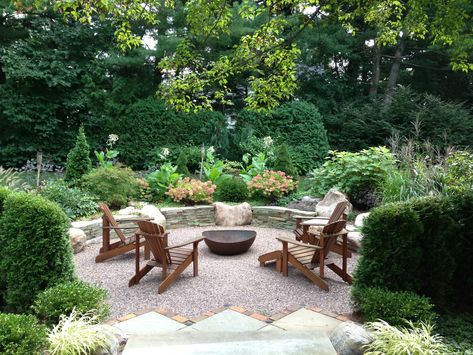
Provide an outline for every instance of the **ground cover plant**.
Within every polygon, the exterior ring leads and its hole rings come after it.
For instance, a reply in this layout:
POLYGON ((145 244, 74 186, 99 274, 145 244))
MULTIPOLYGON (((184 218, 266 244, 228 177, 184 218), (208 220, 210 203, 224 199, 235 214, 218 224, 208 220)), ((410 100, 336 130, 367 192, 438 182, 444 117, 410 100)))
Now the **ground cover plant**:
POLYGON ((25 315, 6 313, 0 313, 0 353, 7 355, 17 355, 21 354, 42 355, 47 346, 47 330, 46 326, 39 324, 36 318, 31 315, 25 315))

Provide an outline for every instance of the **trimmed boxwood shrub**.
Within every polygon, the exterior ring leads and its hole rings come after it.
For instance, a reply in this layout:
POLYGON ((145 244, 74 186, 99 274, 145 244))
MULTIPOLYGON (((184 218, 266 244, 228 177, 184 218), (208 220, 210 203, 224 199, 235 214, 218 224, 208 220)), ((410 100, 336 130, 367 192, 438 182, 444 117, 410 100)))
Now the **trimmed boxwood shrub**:
POLYGON ((62 282, 71 281, 74 277, 74 267, 72 253, 72 249, 67 232, 69 227, 68 218, 58 205, 40 196, 23 192, 9 194, 4 203, 4 211, 0 221, 0 274, 4 284, 0 286, 5 307, 8 311, 19 312, 28 311, 37 294, 47 288, 62 282))
POLYGON ((86 313, 96 316, 98 321, 105 319, 109 313, 109 305, 105 302, 107 298, 107 293, 105 289, 78 280, 76 281, 59 284, 48 289, 38 294, 32 308, 38 318, 49 326, 52 326, 58 323, 62 314, 70 314, 74 308, 79 316, 86 313))
POLYGON ((378 287, 396 291, 410 291, 429 297, 436 306, 449 307, 470 302, 473 297, 473 282, 470 271, 473 267, 473 261, 471 257, 473 250, 473 193, 466 193, 445 197, 427 197, 408 201, 403 203, 389 204, 373 210, 365 221, 362 231, 364 237, 362 242, 361 257, 354 276, 354 288, 378 287))
POLYGON ((406 320, 415 323, 422 321, 427 322, 434 320, 436 315, 433 310, 433 306, 428 298, 417 295, 416 293, 403 291, 399 292, 394 292, 379 288, 368 288, 362 289, 354 288, 352 294, 355 301, 355 309, 363 314, 363 318, 365 322, 373 322, 381 319, 394 326, 406 326, 406 320))
POLYGON ((216 193, 219 200, 223 201, 232 202, 241 202, 245 201, 248 196, 248 191, 246 183, 240 179, 236 178, 229 178, 221 180, 223 181, 218 184, 216 193))
POLYGON ((328 153, 329 148, 327 134, 323 124, 321 115, 315 106, 309 103, 303 102, 291 102, 283 105, 267 113, 244 110, 240 111, 237 117, 237 122, 235 128, 235 137, 241 137, 245 131, 252 130, 255 136, 259 138, 270 136, 278 143, 286 143, 289 149, 289 153, 295 168, 299 173, 304 173, 312 169, 321 164, 328 153))
POLYGON ((0 354, 11 355, 18 355, 22 354, 35 355, 42 355, 47 346, 47 328, 43 325, 39 324, 34 316, 30 315, 6 314, 0 314, 0 354))
POLYGON ((127 168, 110 167, 112 168, 98 168, 85 175, 82 180, 82 186, 101 201, 105 202, 112 207, 121 207, 126 205, 128 201, 139 195, 139 184, 132 170, 127 168))

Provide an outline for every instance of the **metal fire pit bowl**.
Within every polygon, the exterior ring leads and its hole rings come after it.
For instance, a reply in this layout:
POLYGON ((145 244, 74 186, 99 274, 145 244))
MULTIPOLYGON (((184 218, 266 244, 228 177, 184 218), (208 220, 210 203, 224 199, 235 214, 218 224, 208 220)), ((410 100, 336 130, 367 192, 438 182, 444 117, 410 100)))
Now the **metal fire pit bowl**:
POLYGON ((202 234, 205 239, 204 240, 206 244, 212 252, 221 255, 234 255, 246 252, 252 245, 256 237, 256 231, 248 230, 214 230, 210 231, 204 231, 202 234))

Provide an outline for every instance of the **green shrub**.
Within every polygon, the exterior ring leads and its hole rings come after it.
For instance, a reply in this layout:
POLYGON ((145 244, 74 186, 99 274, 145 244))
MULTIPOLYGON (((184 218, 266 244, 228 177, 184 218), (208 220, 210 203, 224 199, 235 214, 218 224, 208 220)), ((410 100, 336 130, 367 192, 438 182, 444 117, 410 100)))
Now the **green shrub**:
POLYGON ((394 292, 379 288, 368 288, 362 289, 354 288, 352 294, 355 304, 355 309, 362 313, 364 321, 371 322, 381 319, 394 326, 401 326, 406 325, 406 320, 415 323, 423 321, 429 322, 435 319, 436 315, 433 310, 433 306, 428 298, 420 296, 412 292, 394 292))
POLYGON ((0 215, 2 214, 3 210, 3 205, 5 200, 10 193, 10 191, 8 188, 4 187, 0 187, 0 215))
POLYGON ((383 321, 369 323, 367 327, 370 330, 373 337, 373 341, 364 347, 364 355, 442 355, 452 353, 450 348, 443 342, 443 338, 437 334, 433 334, 434 327, 429 323, 421 323, 417 325, 410 323, 408 327, 404 327, 398 328, 383 321))
POLYGON ((436 323, 436 328, 439 334, 443 336, 446 343, 453 348, 452 353, 461 354, 471 354, 473 350, 473 315, 467 314, 444 313, 440 315, 436 323))
POLYGON ((109 167, 111 168, 98 168, 92 171, 83 177, 82 186, 101 201, 105 202, 112 207, 121 207, 125 205, 133 198, 139 196, 139 185, 132 170, 128 168, 109 167))
POLYGON ((319 195, 323 195, 329 190, 334 187, 352 196, 367 189, 373 189, 383 183, 389 171, 394 168, 394 157, 386 147, 374 147, 358 152, 341 152, 333 151, 330 156, 323 165, 312 173, 313 181, 313 192, 319 195))
POLYGON ((298 173, 304 173, 320 165, 327 154, 329 149, 326 131, 322 122, 322 118, 316 107, 311 104, 304 102, 292 102, 281 106, 267 113, 258 113, 246 110, 240 111, 237 117, 237 122, 235 128, 235 137, 241 139, 248 138, 248 135, 243 134, 245 131, 252 130, 255 136, 261 138, 269 136, 273 138, 276 143, 286 143, 289 148, 289 154, 298 173))
POLYGON ((107 293, 105 289, 88 284, 82 281, 74 281, 56 285, 38 294, 32 308, 38 318, 49 326, 55 325, 59 322, 60 316, 64 314, 68 315, 75 309, 78 315, 88 314, 93 316, 99 321, 105 319, 109 313, 109 307, 106 303, 107 293))
POLYGON ((43 325, 38 324, 36 318, 31 315, 3 314, 0 313, 0 354, 11 355, 42 355, 47 346, 47 328, 43 325))
POLYGON ((217 186, 216 192, 219 200, 223 201, 232 202, 242 202, 246 200, 248 196, 248 191, 246 183, 240 179, 236 178, 229 178, 221 181, 217 186))
POLYGON ((376 287, 384 288, 394 291, 411 291, 429 297, 437 307, 450 307, 467 302, 473 297, 473 281, 468 270, 473 269, 473 261, 471 257, 473 250, 473 193, 464 193, 445 197, 426 197, 402 203, 390 204, 372 210, 370 215, 365 221, 362 229, 363 237, 361 255, 354 277, 354 286, 359 288, 376 287))
POLYGON ((447 189, 459 192, 464 192, 473 190, 473 153, 465 151, 460 151, 452 153, 446 160, 445 165, 445 182, 447 189))
POLYGON ((66 167, 65 180, 71 183, 75 183, 79 182, 81 178, 92 170, 92 165, 90 157, 90 148, 85 135, 84 128, 80 126, 75 145, 68 154, 67 158, 66 167))
POLYGON ((42 196, 58 204, 70 219, 74 220, 80 217, 85 217, 94 214, 97 210, 97 199, 96 197, 77 187, 69 187, 62 180, 57 180, 42 187, 41 194, 42 196))
POLYGON ((177 169, 176 171, 181 174, 185 176, 189 176, 190 174, 189 170, 187 166, 188 160, 185 150, 181 150, 179 154, 178 158, 176 162, 177 169))
POLYGON ((74 268, 71 245, 68 234, 69 222, 67 217, 58 205, 38 195, 23 193, 11 193, 4 202, 4 212, 1 218, 0 229, 0 274, 5 283, 0 289, 4 291, 3 298, 6 310, 19 312, 28 311, 37 294, 47 288, 62 282, 71 281, 74 277, 74 268))
POLYGON ((287 175, 294 176, 296 175, 296 173, 291 157, 289 153, 287 144, 282 144, 277 148, 276 153, 275 152, 276 157, 273 169, 277 171, 282 171, 286 173, 287 175))

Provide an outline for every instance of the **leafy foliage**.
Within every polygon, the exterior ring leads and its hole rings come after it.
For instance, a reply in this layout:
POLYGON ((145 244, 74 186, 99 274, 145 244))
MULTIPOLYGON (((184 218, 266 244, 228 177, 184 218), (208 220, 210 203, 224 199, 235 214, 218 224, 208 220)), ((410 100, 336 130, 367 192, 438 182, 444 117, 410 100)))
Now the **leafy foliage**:
POLYGON ((282 171, 289 175, 293 176, 296 175, 296 172, 289 154, 288 147, 286 144, 281 144, 278 148, 276 152, 276 159, 274 165, 274 169, 278 171, 282 171))
POLYGON ((45 326, 38 323, 35 317, 31 315, 15 314, 6 314, 0 313, 0 353, 7 355, 27 354, 36 355, 42 355, 47 346, 47 330, 45 326))
POLYGON ((189 170, 187 166, 188 162, 188 158, 186 153, 185 150, 181 150, 179 154, 178 158, 176 162, 176 171, 180 174, 184 175, 185 176, 189 176, 190 174, 189 170))
POLYGON ((37 294, 47 288, 62 282, 71 281, 74 277, 74 268, 72 254, 72 249, 67 232, 69 225, 68 218, 56 204, 36 195, 22 192, 9 194, 4 203, 4 209, 0 225, 0 276, 0 291, 6 310, 19 312, 28 311, 37 294))
POLYGON ((244 110, 240 112, 237 118, 236 133, 240 133, 244 130, 250 128, 253 130, 256 137, 264 137, 271 136, 275 142, 287 143, 289 147, 289 152, 294 165, 298 173, 304 173, 320 164, 328 152, 328 144, 326 131, 322 122, 322 118, 317 109, 311 104, 303 102, 292 102, 281 106, 267 113, 257 113, 244 110))
POLYGON ((421 322, 430 322, 436 319, 436 315, 433 310, 433 306, 430 302, 428 298, 420 296, 412 292, 394 292, 379 288, 370 288, 360 289, 354 288, 352 294, 355 301, 355 308, 362 313, 365 322, 372 322, 381 319, 393 326, 406 326, 406 321, 410 321, 415 324, 421 322))
POLYGON ((342 152, 332 151, 331 155, 321 167, 313 171, 312 175, 313 183, 313 191, 319 195, 323 195, 330 189, 334 187, 352 196, 358 192, 375 188, 384 182, 389 171, 394 168, 394 157, 386 147, 374 147, 358 152, 342 152))
POLYGON ((98 168, 83 177, 82 187, 96 197, 101 201, 106 203, 113 207, 120 207, 126 205, 128 201, 139 195, 139 186, 132 170, 128 168, 119 168, 113 166, 109 168, 98 168))
POLYGON ((11 192, 8 188, 4 187, 0 187, 0 217, 3 212, 3 208, 4 202, 7 197, 10 193, 11 192))
POLYGON ((39 319, 50 327, 58 324, 62 315, 68 315, 75 311, 78 316, 85 315, 94 316, 94 320, 98 322, 104 320, 109 313, 109 307, 106 303, 107 293, 105 289, 88 284, 82 281, 71 281, 73 282, 62 283, 49 288, 38 294, 32 306, 32 309, 39 319))
POLYGON ((242 180, 238 178, 229 178, 225 179, 218 184, 216 192, 218 197, 220 201, 235 202, 241 202, 245 201, 248 196, 248 189, 246 183, 242 180))
POLYGON ((70 151, 67 157, 66 168, 65 180, 72 183, 76 183, 80 181, 81 178, 92 170, 92 165, 90 157, 90 148, 87 141, 83 127, 81 126, 78 134, 74 148, 70 151))
POLYGON ((462 314, 448 313, 440 314, 437 324, 436 330, 443 336, 446 343, 453 348, 452 353, 467 354, 473 349, 473 316, 466 313, 462 314))
POLYGON ((261 195, 273 200, 282 196, 286 195, 297 187, 297 183, 292 177, 287 175, 281 171, 276 171, 266 170, 260 176, 259 174, 252 178, 248 183, 248 191, 253 195, 261 195))
POLYGON ((154 201, 158 201, 162 200, 165 196, 167 190, 171 187, 176 185, 178 181, 182 178, 181 174, 177 172, 177 166, 174 166, 170 163, 165 163, 157 170, 151 173, 146 176, 146 180, 148 181, 151 196, 154 201))
POLYGON ((70 187, 61 180, 57 180, 48 184, 42 188, 40 194, 49 200, 57 203, 71 220, 74 220, 80 217, 84 217, 92 215, 97 211, 97 198, 89 193, 77 187, 70 187))
POLYGON ((389 324, 384 321, 379 321, 368 324, 368 327, 373 333, 374 340, 365 347, 365 354, 370 355, 384 354, 389 355, 440 355, 450 353, 450 348, 443 342, 443 338, 438 335, 433 333, 434 327, 429 323, 421 323, 415 327, 411 322, 409 327, 398 328, 389 324))
POLYGON ((471 214, 473 196, 469 193, 453 195, 448 197, 427 197, 402 203, 390 204, 374 209, 365 221, 362 231, 364 236, 359 264, 354 276, 354 288, 380 287, 393 291, 409 291, 429 297, 436 306, 449 308, 464 302, 473 295, 473 283, 465 271, 472 267, 471 259, 468 255, 471 251, 471 245, 473 216, 471 214))
POLYGON ((100 348, 105 348, 110 338, 114 336, 109 327, 105 325, 96 324, 98 320, 94 317, 86 314, 79 315, 74 309, 69 315, 62 315, 59 322, 51 331, 48 336, 49 344, 49 353, 54 355, 71 354, 87 354, 92 353, 100 348))

